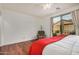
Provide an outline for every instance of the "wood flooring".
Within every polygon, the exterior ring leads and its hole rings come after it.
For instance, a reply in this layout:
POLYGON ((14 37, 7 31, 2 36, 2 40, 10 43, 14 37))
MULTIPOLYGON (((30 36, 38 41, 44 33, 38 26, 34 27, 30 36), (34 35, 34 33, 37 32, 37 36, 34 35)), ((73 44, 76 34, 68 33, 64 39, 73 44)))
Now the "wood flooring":
POLYGON ((13 44, 0 47, 0 55, 28 55, 29 49, 31 45, 35 40, 31 40, 31 41, 22 42, 13 44))

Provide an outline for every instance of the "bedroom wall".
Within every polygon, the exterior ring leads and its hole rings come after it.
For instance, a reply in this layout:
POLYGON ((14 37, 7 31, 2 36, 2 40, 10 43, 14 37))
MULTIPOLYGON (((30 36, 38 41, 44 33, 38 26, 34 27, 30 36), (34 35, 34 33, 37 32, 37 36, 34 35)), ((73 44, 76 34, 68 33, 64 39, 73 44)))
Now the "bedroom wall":
POLYGON ((36 17, 25 14, 20 13, 9 10, 2 10, 2 16, 1 14, 2 18, 2 37, 1 41, 2 39, 2 44, 0 45, 5 45, 15 43, 24 41, 33 40, 34 39, 37 32, 39 28, 39 24, 37 23, 38 21, 36 20, 40 20, 36 17))
POLYGON ((2 18, 2 23, 4 23, 0 26, 2 26, 2 30, 1 33, 2 31, 1 35, 2 33, 1 39, 2 37, 1 41, 2 39, 2 44, 0 45, 5 45, 19 42, 31 40, 34 38, 35 38, 35 36, 38 30, 40 30, 40 25, 42 25, 43 29, 45 32, 47 37, 51 37, 51 33, 49 32, 51 32, 50 23, 50 17, 56 16, 62 14, 67 13, 71 11, 75 10, 79 8, 79 6, 75 6, 77 7, 73 7, 59 12, 49 15, 48 15, 45 17, 39 17, 41 18, 33 16, 26 14, 21 13, 13 11, 14 10, 4 10, 6 9, 1 10, 2 12, 1 16, 2 18))
POLYGON ((1 24, 2 20, 1 17, 1 13, 0 16, 0 46, 1 44, 1 24))
POLYGON ((50 17, 44 17, 46 18, 41 18, 40 21, 40 26, 41 24, 44 31, 45 31, 46 37, 50 37, 50 17))

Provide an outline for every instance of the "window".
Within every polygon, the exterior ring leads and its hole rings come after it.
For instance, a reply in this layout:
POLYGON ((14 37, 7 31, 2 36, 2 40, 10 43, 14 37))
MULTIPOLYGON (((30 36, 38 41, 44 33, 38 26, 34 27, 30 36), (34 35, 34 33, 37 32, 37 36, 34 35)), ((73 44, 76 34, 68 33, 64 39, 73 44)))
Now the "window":
POLYGON ((74 26, 72 20, 72 16, 69 12, 69 14, 62 15, 55 17, 53 17, 52 22, 52 35, 55 35, 53 36, 61 34, 64 32, 75 33, 75 31, 74 26))
POLYGON ((53 25, 54 25, 52 29, 53 29, 52 32, 53 30, 53 35, 58 35, 56 33, 60 34, 60 23, 61 19, 59 15, 58 17, 53 18, 53 25))
POLYGON ((74 30, 74 26, 72 20, 72 15, 70 14, 66 14, 68 15, 64 15, 62 16, 63 26, 63 31, 65 32, 66 31, 70 33, 72 33, 76 30, 74 30))

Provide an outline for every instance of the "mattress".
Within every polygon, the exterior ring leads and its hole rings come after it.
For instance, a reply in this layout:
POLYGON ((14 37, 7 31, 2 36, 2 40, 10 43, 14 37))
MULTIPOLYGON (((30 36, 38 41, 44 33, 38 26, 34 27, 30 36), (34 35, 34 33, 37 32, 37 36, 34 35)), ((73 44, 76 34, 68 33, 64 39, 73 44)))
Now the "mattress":
POLYGON ((50 44, 46 46, 43 50, 42 54, 45 55, 68 55, 75 54, 79 54, 79 36, 74 35, 70 35, 57 42, 53 43, 50 44))
POLYGON ((75 55, 79 55, 79 36, 77 42, 75 42, 75 43, 72 50, 72 54, 75 55))

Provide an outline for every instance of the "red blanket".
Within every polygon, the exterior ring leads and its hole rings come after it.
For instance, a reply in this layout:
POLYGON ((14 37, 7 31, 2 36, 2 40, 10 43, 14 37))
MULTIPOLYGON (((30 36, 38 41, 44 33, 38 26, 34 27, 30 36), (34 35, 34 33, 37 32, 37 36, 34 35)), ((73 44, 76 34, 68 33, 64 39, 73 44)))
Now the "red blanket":
POLYGON ((63 35, 53 36, 55 37, 41 39, 34 42, 32 44, 29 51, 29 55, 42 55, 42 52, 45 46, 51 43, 57 42, 58 41, 62 39, 63 37, 64 39, 64 35, 62 34, 63 35))

